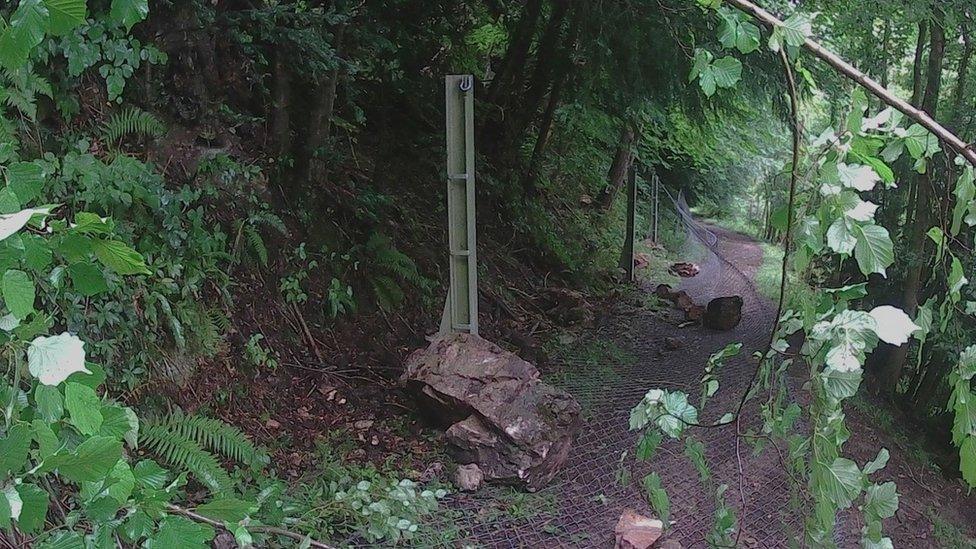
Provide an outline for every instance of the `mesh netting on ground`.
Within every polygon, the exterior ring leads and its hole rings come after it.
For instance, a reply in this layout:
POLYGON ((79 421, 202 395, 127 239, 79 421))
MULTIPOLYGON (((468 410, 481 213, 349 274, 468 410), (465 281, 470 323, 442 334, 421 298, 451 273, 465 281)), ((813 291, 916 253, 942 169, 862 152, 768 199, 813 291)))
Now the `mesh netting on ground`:
MULTIPOLYGON (((704 365, 710 354, 733 342, 743 342, 743 351, 720 370, 721 391, 711 399, 703 422, 712 422, 735 407, 758 365, 752 353, 765 347, 775 314, 774 305, 757 291, 751 279, 762 262, 762 249, 749 238, 695 221, 682 197, 672 201, 687 232, 683 255, 699 264, 699 275, 684 280, 682 286, 697 303, 704 304, 716 297, 738 295, 743 299, 742 322, 731 332, 716 332, 697 326, 680 327, 682 319, 677 312, 644 311, 616 314, 571 345, 578 350, 553 359, 559 375, 548 380, 573 394, 584 408, 584 425, 566 462, 551 484, 537 493, 526 494, 503 488, 488 488, 473 494, 449 495, 428 533, 417 545, 432 547, 542 548, 553 547, 613 547, 615 525, 625 507, 653 517, 642 491, 641 479, 651 471, 658 473, 670 497, 672 526, 666 535, 686 547, 703 547, 713 522, 714 494, 703 488, 698 473, 683 454, 683 447, 674 441, 663 443, 650 463, 633 458, 638 435, 628 430, 629 411, 651 387, 687 391, 696 403, 704 365), (625 353, 607 353, 597 361, 583 349, 597 342, 611 342, 625 353), (671 351, 664 343, 669 337, 680 341, 680 347, 671 351)), ((791 510, 789 481, 775 451, 768 450, 755 457, 749 444, 741 440, 741 462, 736 459, 734 425, 723 428, 699 429, 694 434, 705 446, 715 485, 729 484, 727 500, 744 526, 740 547, 786 547, 802 530, 802 519, 791 510), (739 500, 740 485, 747 507, 743 515, 739 500)), ((753 427, 761 424, 754 405, 744 421, 753 427)), ((643 290, 653 291, 653 283, 643 290)))

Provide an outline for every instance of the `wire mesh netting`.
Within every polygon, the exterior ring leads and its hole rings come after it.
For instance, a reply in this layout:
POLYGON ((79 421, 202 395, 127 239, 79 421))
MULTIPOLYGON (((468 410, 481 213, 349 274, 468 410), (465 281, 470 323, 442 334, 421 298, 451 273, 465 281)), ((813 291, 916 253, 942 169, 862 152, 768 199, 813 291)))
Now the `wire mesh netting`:
MULTIPOLYGON (((675 312, 647 311, 615 315, 570 346, 575 350, 556 358, 548 380, 575 395, 584 410, 584 425, 565 464, 547 488, 531 494, 494 486, 475 493, 449 495, 430 530, 417 545, 432 547, 613 547, 615 525, 625 507, 653 517, 640 482, 651 471, 658 473, 669 496, 673 524, 666 535, 686 547, 705 547, 715 508, 714 493, 707 491, 681 445, 673 441, 663 443, 649 463, 634 458, 637 434, 629 430, 629 412, 650 388, 664 388, 686 391, 695 399, 708 355, 733 342, 741 342, 744 349, 718 372, 722 390, 711 399, 702 423, 713 422, 726 412, 734 410, 758 365, 752 353, 764 348, 773 323, 774 305, 753 286, 752 278, 762 261, 762 249, 746 237, 703 224, 692 216, 682 196, 672 200, 686 231, 683 255, 699 263, 699 275, 683 280, 682 288, 701 305, 716 297, 738 295, 743 298, 742 321, 733 331, 717 332, 694 326, 684 327, 675 312), (593 355, 584 350, 595 342, 610 342, 623 352, 593 355)), ((776 452, 769 450, 755 456, 750 445, 739 438, 741 460, 737 460, 734 426, 696 430, 695 435, 704 445, 714 484, 729 484, 727 499, 743 526, 740 547, 786 547, 802 530, 802 520, 790 504, 790 482, 776 452), (746 503, 744 513, 739 500, 740 489, 746 503)), ((756 428, 761 422, 753 405, 743 423, 756 428)))

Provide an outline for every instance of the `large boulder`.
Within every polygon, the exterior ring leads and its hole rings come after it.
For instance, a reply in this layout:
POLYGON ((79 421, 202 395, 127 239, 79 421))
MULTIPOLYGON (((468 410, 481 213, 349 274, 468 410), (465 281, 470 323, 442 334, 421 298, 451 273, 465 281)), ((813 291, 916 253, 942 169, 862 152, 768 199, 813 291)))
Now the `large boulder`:
POLYGON ((571 395, 541 383, 536 367, 517 356, 480 337, 468 334, 452 334, 435 339, 427 349, 417 351, 409 357, 401 380, 418 395, 425 413, 443 424, 449 424, 446 435, 458 461, 463 464, 477 464, 486 480, 523 486, 531 490, 539 489, 553 477, 567 456, 574 437, 581 425, 580 407, 571 395))
POLYGON ((727 297, 722 297, 711 300, 708 304, 703 319, 703 323, 705 327, 713 329, 726 331, 734 329, 738 325, 741 320, 741 311, 743 303, 743 299, 739 296, 731 296, 727 297))

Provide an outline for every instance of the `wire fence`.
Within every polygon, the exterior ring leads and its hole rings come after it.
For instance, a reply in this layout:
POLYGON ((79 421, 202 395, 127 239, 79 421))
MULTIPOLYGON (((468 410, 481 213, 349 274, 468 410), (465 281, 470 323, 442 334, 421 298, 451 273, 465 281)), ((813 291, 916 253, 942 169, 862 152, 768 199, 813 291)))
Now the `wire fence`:
MULTIPOLYGON (((653 516, 641 487, 641 480, 652 471, 659 474, 670 498, 672 523, 666 535, 687 547, 705 547, 715 507, 714 492, 706 488, 679 444, 665 441, 650 462, 637 461, 633 455, 638 435, 628 429, 630 411, 651 387, 686 391, 694 401, 708 355, 733 342, 743 342, 742 353, 727 362, 718 374, 722 386, 701 421, 713 421, 734 408, 757 367, 753 353, 764 348, 775 312, 771 303, 757 292, 751 279, 762 260, 762 249, 745 237, 708 226, 695 219, 682 195, 669 195, 686 233, 683 253, 696 254, 701 272, 681 285, 698 304, 729 294, 743 297, 742 323, 730 332, 717 332, 698 327, 683 327, 683 319, 673 312, 664 322, 659 311, 618 314, 578 338, 563 355, 554 358, 544 377, 574 395, 583 406, 585 423, 565 464, 548 487, 531 494, 494 486, 473 494, 459 493, 447 497, 437 518, 414 544, 425 547, 545 548, 550 547, 613 547, 614 527, 623 510, 630 507, 642 515, 653 516), (613 350, 604 354, 590 352, 595 345, 613 350)), ((786 547, 802 529, 802 520, 790 505, 790 482, 775 452, 769 450, 754 456, 748 444, 737 453, 734 427, 704 429, 694 434, 705 446, 713 486, 728 484, 727 498, 743 527, 742 547, 786 547), (740 490, 746 502, 745 510, 739 502, 740 490)), ((743 419, 747 428, 760 428, 761 420, 754 406, 743 419)), ((854 546, 839 539, 840 546, 854 546)))

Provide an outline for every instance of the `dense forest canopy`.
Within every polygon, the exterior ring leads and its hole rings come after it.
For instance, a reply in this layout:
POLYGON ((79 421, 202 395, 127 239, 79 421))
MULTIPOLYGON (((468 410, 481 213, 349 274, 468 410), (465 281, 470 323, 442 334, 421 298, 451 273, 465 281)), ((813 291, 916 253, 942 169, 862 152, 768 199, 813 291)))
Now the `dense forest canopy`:
MULTIPOLYGON (((647 294, 689 247, 684 199, 696 216, 763 241, 774 327, 755 358, 753 379, 729 409, 715 409, 722 368, 744 349, 731 343, 696 368, 701 387, 638 387, 644 398, 628 411, 636 447, 623 458, 646 461, 668 443, 691 460, 715 509, 707 517, 671 517, 712 523, 708 546, 740 546, 749 505, 741 481, 742 454, 776 452, 803 525, 799 546, 832 546, 849 514, 857 512, 857 541, 865 547, 892 547, 900 490, 886 471, 891 443, 862 466, 845 452, 859 425, 845 418, 860 403, 888 411, 896 431, 923 442, 926 467, 936 467, 958 491, 976 486, 976 298, 968 282, 976 276, 976 149, 958 145, 976 142, 975 7, 970 0, 765 1, 756 6, 742 0, 486 0, 465 2, 442 0, 20 0, 0 6, 0 350, 5 374, 0 386, 0 544, 11 547, 330 547, 350 543, 455 546, 464 535, 430 524, 439 509, 452 509, 443 440, 397 381, 405 357, 438 328, 448 277, 444 158, 444 75, 474 75, 479 267, 483 336, 537 364, 546 381, 580 375, 551 361, 625 303, 659 307, 647 294), (618 267, 627 219, 628 173, 638 185, 637 233, 661 229, 661 237, 643 249, 644 285, 622 281, 618 267), (740 467, 738 486, 715 481, 706 432, 729 432, 740 467), (845 75, 832 55, 860 71, 845 75), (741 418, 760 416, 758 431, 741 418)), ((634 481, 667 530, 672 490, 655 472, 634 481)))

